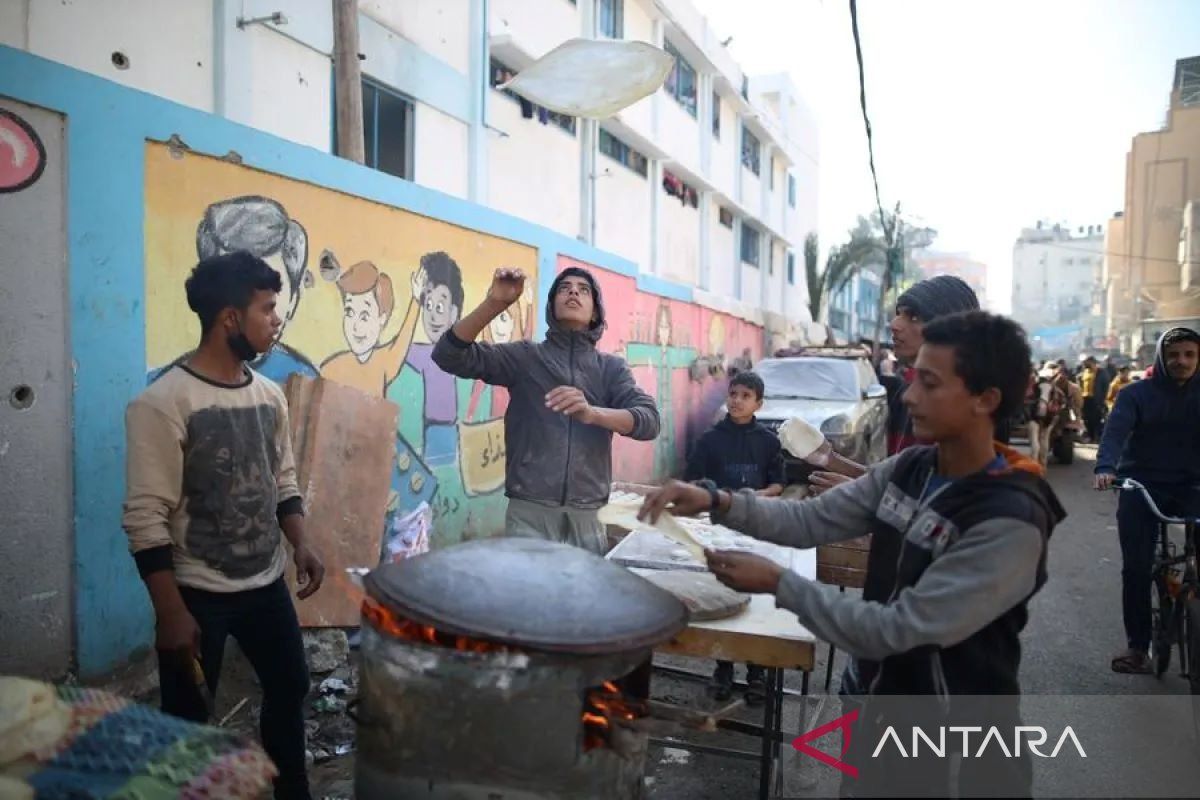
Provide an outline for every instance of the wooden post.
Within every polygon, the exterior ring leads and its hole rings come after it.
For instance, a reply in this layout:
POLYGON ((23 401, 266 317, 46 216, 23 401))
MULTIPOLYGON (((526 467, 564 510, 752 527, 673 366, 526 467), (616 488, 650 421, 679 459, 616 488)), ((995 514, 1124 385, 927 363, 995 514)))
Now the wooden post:
POLYGON ((332 0, 334 40, 335 111, 336 117, 337 155, 361 164, 365 162, 362 97, 362 84, 359 58, 358 9, 356 0, 332 0))

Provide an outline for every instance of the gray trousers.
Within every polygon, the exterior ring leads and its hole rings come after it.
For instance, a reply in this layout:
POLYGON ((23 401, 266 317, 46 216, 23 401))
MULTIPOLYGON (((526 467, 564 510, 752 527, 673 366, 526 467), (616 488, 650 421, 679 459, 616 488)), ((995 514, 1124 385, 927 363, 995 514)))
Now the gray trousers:
POLYGON ((514 537, 538 538, 573 545, 603 556, 608 550, 605 527, 598 519, 596 510, 584 510, 561 506, 547 506, 521 499, 509 498, 506 516, 506 535, 514 537))

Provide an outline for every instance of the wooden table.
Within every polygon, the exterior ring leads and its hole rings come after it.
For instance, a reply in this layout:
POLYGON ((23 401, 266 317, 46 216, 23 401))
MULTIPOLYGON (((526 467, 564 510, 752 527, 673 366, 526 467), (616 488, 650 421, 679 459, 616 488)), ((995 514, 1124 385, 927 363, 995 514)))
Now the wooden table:
MULTIPOLYGON (((786 669, 802 671, 802 696, 807 694, 815 653, 816 637, 800 624, 795 614, 775 607, 775 597, 767 595, 753 595, 748 607, 736 615, 720 620, 689 623, 688 627, 670 641, 656 648, 659 653, 756 664, 766 668, 766 697, 762 727, 726 719, 720 728, 761 737, 760 753, 669 740, 670 746, 691 751, 759 761, 759 800, 769 800, 773 776, 778 768, 782 735, 783 678, 786 669)), ((767 545, 764 554, 808 579, 816 579, 816 552, 767 545)), ((623 556, 651 551, 653 547, 642 547, 636 537, 658 537, 655 531, 634 531, 608 556, 619 562, 623 556)), ((647 566, 629 567, 638 575, 652 571, 647 566)))

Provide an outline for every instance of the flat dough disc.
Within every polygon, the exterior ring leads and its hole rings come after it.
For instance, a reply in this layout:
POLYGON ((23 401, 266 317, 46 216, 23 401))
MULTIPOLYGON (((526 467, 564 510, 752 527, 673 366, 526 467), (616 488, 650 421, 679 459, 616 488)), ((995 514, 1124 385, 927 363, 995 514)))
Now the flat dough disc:
POLYGON ((688 607, 692 621, 701 621, 723 619, 737 614, 750 604, 750 596, 737 592, 721 584, 712 573, 683 570, 667 570, 642 573, 643 577, 679 598, 688 607))

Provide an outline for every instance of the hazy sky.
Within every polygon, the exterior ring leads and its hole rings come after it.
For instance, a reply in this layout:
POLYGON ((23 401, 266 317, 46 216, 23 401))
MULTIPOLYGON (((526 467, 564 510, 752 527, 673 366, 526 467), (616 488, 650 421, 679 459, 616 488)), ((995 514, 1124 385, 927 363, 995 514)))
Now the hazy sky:
MULTIPOLYGON (((1022 227, 1043 218, 1079 225, 1102 223, 1122 207, 1125 156, 1133 134, 1159 128, 1164 121, 1176 58, 1200 55, 1200 0, 859 0, 858 11, 879 180, 885 209, 896 204, 939 231, 938 249, 967 251, 990 265, 989 295, 1004 295, 1000 310, 1007 310, 1012 243, 1022 227)), ((858 214, 874 209, 847 0, 692 0, 722 36, 733 35, 729 50, 749 73, 787 71, 821 120, 820 230, 823 248, 840 241, 858 214)))

